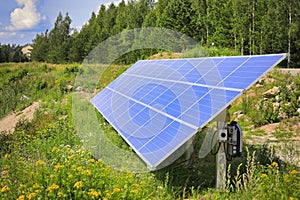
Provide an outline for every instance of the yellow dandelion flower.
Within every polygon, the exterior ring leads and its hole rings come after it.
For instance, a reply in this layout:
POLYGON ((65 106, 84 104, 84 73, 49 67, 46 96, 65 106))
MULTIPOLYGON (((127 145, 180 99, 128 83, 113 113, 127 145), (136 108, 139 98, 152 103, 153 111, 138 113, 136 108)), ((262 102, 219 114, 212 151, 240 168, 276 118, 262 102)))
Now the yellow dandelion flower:
POLYGON ((9 191, 9 187, 7 186, 5 186, 1 188, 1 192, 3 193, 7 191, 8 189, 9 191))
POLYGON ((50 174, 50 177, 51 179, 55 177, 55 175, 54 174, 50 174))
POLYGON ((29 200, 36 196, 36 193, 32 192, 34 193, 31 193, 25 196, 29 199, 29 200))
POLYGON ((74 186, 75 187, 78 189, 82 187, 83 187, 83 182, 81 181, 79 181, 75 183, 74 186))
POLYGON ((74 175, 70 174, 68 176, 69 179, 73 178, 73 176, 74 175))
POLYGON ((121 191, 121 189, 117 187, 115 189, 114 187, 114 192, 116 192, 116 193, 121 191))
POLYGON ((37 160, 36 162, 36 166, 40 165, 44 165, 46 163, 42 160, 37 160))
POLYGON ((92 174, 91 170, 85 170, 84 173, 86 175, 91 175, 92 174))
POLYGON ((88 194, 93 197, 98 197, 100 194, 96 191, 94 189, 90 189, 90 192, 88 194))
POLYGON ((140 192, 136 189, 129 191, 132 193, 138 194, 136 193, 140 192))
POLYGON ((52 152, 58 152, 60 149, 56 147, 53 147, 52 150, 52 152))
POLYGON ((51 192, 52 192, 57 189, 59 189, 59 186, 55 184, 53 184, 46 189, 51 192))
POLYGON ((78 149, 76 152, 80 154, 84 152, 83 151, 82 149, 78 149))
POLYGON ((64 165, 61 165, 59 164, 54 166, 54 170, 57 171, 60 169, 64 168, 64 165))
POLYGON ((108 198, 104 198, 103 200, 108 200, 108 198))
POLYGON ((20 195, 18 198, 18 200, 25 200, 25 195, 20 195))
POLYGON ((296 170, 293 170, 289 173, 293 175, 294 175, 298 173, 296 170))
POLYGON ((276 162, 272 162, 271 166, 276 167, 274 168, 278 168, 278 163, 276 162))
POLYGON ((95 159, 91 158, 93 159, 89 159, 88 162, 90 163, 94 163, 95 161, 95 159))
POLYGON ((69 147, 65 150, 67 150, 67 152, 71 152, 73 150, 69 147))
POLYGON ((289 197, 289 200, 294 200, 294 198, 293 197, 289 197))
POLYGON ((1 176, 2 175, 4 176, 8 174, 8 171, 5 170, 1 172, 1 176))
POLYGON ((36 182, 33 186, 33 189, 35 189, 39 188, 39 184, 37 183, 36 182))
POLYGON ((264 173, 259 177, 264 178, 268 177, 266 176, 268 175, 264 173))
POLYGON ((82 171, 83 167, 82 166, 78 166, 80 167, 77 167, 77 171, 80 171, 78 172, 82 171))

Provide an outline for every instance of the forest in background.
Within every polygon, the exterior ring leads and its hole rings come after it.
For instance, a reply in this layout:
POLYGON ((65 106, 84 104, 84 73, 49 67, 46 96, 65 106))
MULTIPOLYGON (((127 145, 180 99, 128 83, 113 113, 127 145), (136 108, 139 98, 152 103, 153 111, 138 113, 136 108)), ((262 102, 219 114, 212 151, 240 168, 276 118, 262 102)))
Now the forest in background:
MULTIPOLYGON (((152 0, 145 0, 133 1, 126 3, 123 0, 119 5, 111 4, 106 7, 102 5, 97 13, 93 12, 88 22, 78 31, 71 28, 71 19, 67 12, 64 17, 60 12, 52 30, 47 30, 43 33, 38 34, 33 41, 32 60, 54 63, 63 63, 82 62, 92 49, 100 43, 108 38, 121 32, 135 28, 148 27, 161 27, 171 29, 187 35, 191 37, 201 45, 207 48, 228 48, 242 55, 249 55, 275 53, 281 53, 285 52, 291 55, 287 62, 287 67, 299 67, 300 63, 300 2, 296 0, 185 0, 160 0, 156 3, 152 0)), ((121 60, 122 63, 130 63, 159 51, 151 49, 132 54, 121 60)))

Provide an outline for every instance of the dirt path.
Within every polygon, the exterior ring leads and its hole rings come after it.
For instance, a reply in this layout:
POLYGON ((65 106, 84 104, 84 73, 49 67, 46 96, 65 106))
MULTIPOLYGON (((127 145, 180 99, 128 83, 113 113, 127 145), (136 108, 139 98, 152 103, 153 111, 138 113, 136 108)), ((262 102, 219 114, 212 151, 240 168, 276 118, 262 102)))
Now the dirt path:
POLYGON ((296 69, 292 68, 289 69, 285 68, 280 68, 276 70, 280 71, 280 72, 285 74, 289 73, 293 76, 295 76, 300 73, 300 69, 296 69))
POLYGON ((32 105, 17 113, 11 113, 1 119, 0 120, 0 133, 4 131, 4 132, 11 133, 13 132, 17 123, 22 119, 29 121, 31 121, 32 120, 34 116, 34 112, 39 108, 40 102, 34 102, 32 105))

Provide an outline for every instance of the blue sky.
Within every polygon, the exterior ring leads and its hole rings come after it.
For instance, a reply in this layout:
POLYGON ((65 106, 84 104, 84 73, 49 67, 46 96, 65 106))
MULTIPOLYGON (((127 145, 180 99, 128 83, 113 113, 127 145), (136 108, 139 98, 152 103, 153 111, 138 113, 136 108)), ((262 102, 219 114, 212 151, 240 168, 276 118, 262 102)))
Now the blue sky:
POLYGON ((79 29, 90 17, 93 11, 97 13, 101 4, 108 4, 111 2, 117 3, 121 0, 0 0, 0 44, 14 44, 23 45, 31 42, 35 38, 37 33, 41 33, 46 31, 46 29, 51 30, 60 11, 64 17, 67 11, 72 20, 71 27, 79 29))

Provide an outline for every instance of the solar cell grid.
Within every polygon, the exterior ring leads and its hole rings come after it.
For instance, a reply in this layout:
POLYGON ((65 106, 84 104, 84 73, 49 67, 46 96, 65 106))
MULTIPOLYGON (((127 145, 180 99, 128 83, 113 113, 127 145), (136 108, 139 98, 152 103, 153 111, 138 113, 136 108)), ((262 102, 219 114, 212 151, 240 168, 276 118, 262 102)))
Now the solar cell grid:
POLYGON ((91 101, 98 110, 102 114, 149 167, 149 169, 156 169, 173 153, 194 136, 198 129, 203 127, 211 120, 215 117, 233 101, 271 68, 278 64, 281 60, 285 58, 287 54, 275 54, 273 55, 246 56, 208 58, 198 58, 163 60, 151 60, 139 61, 130 68, 94 97, 91 101))

